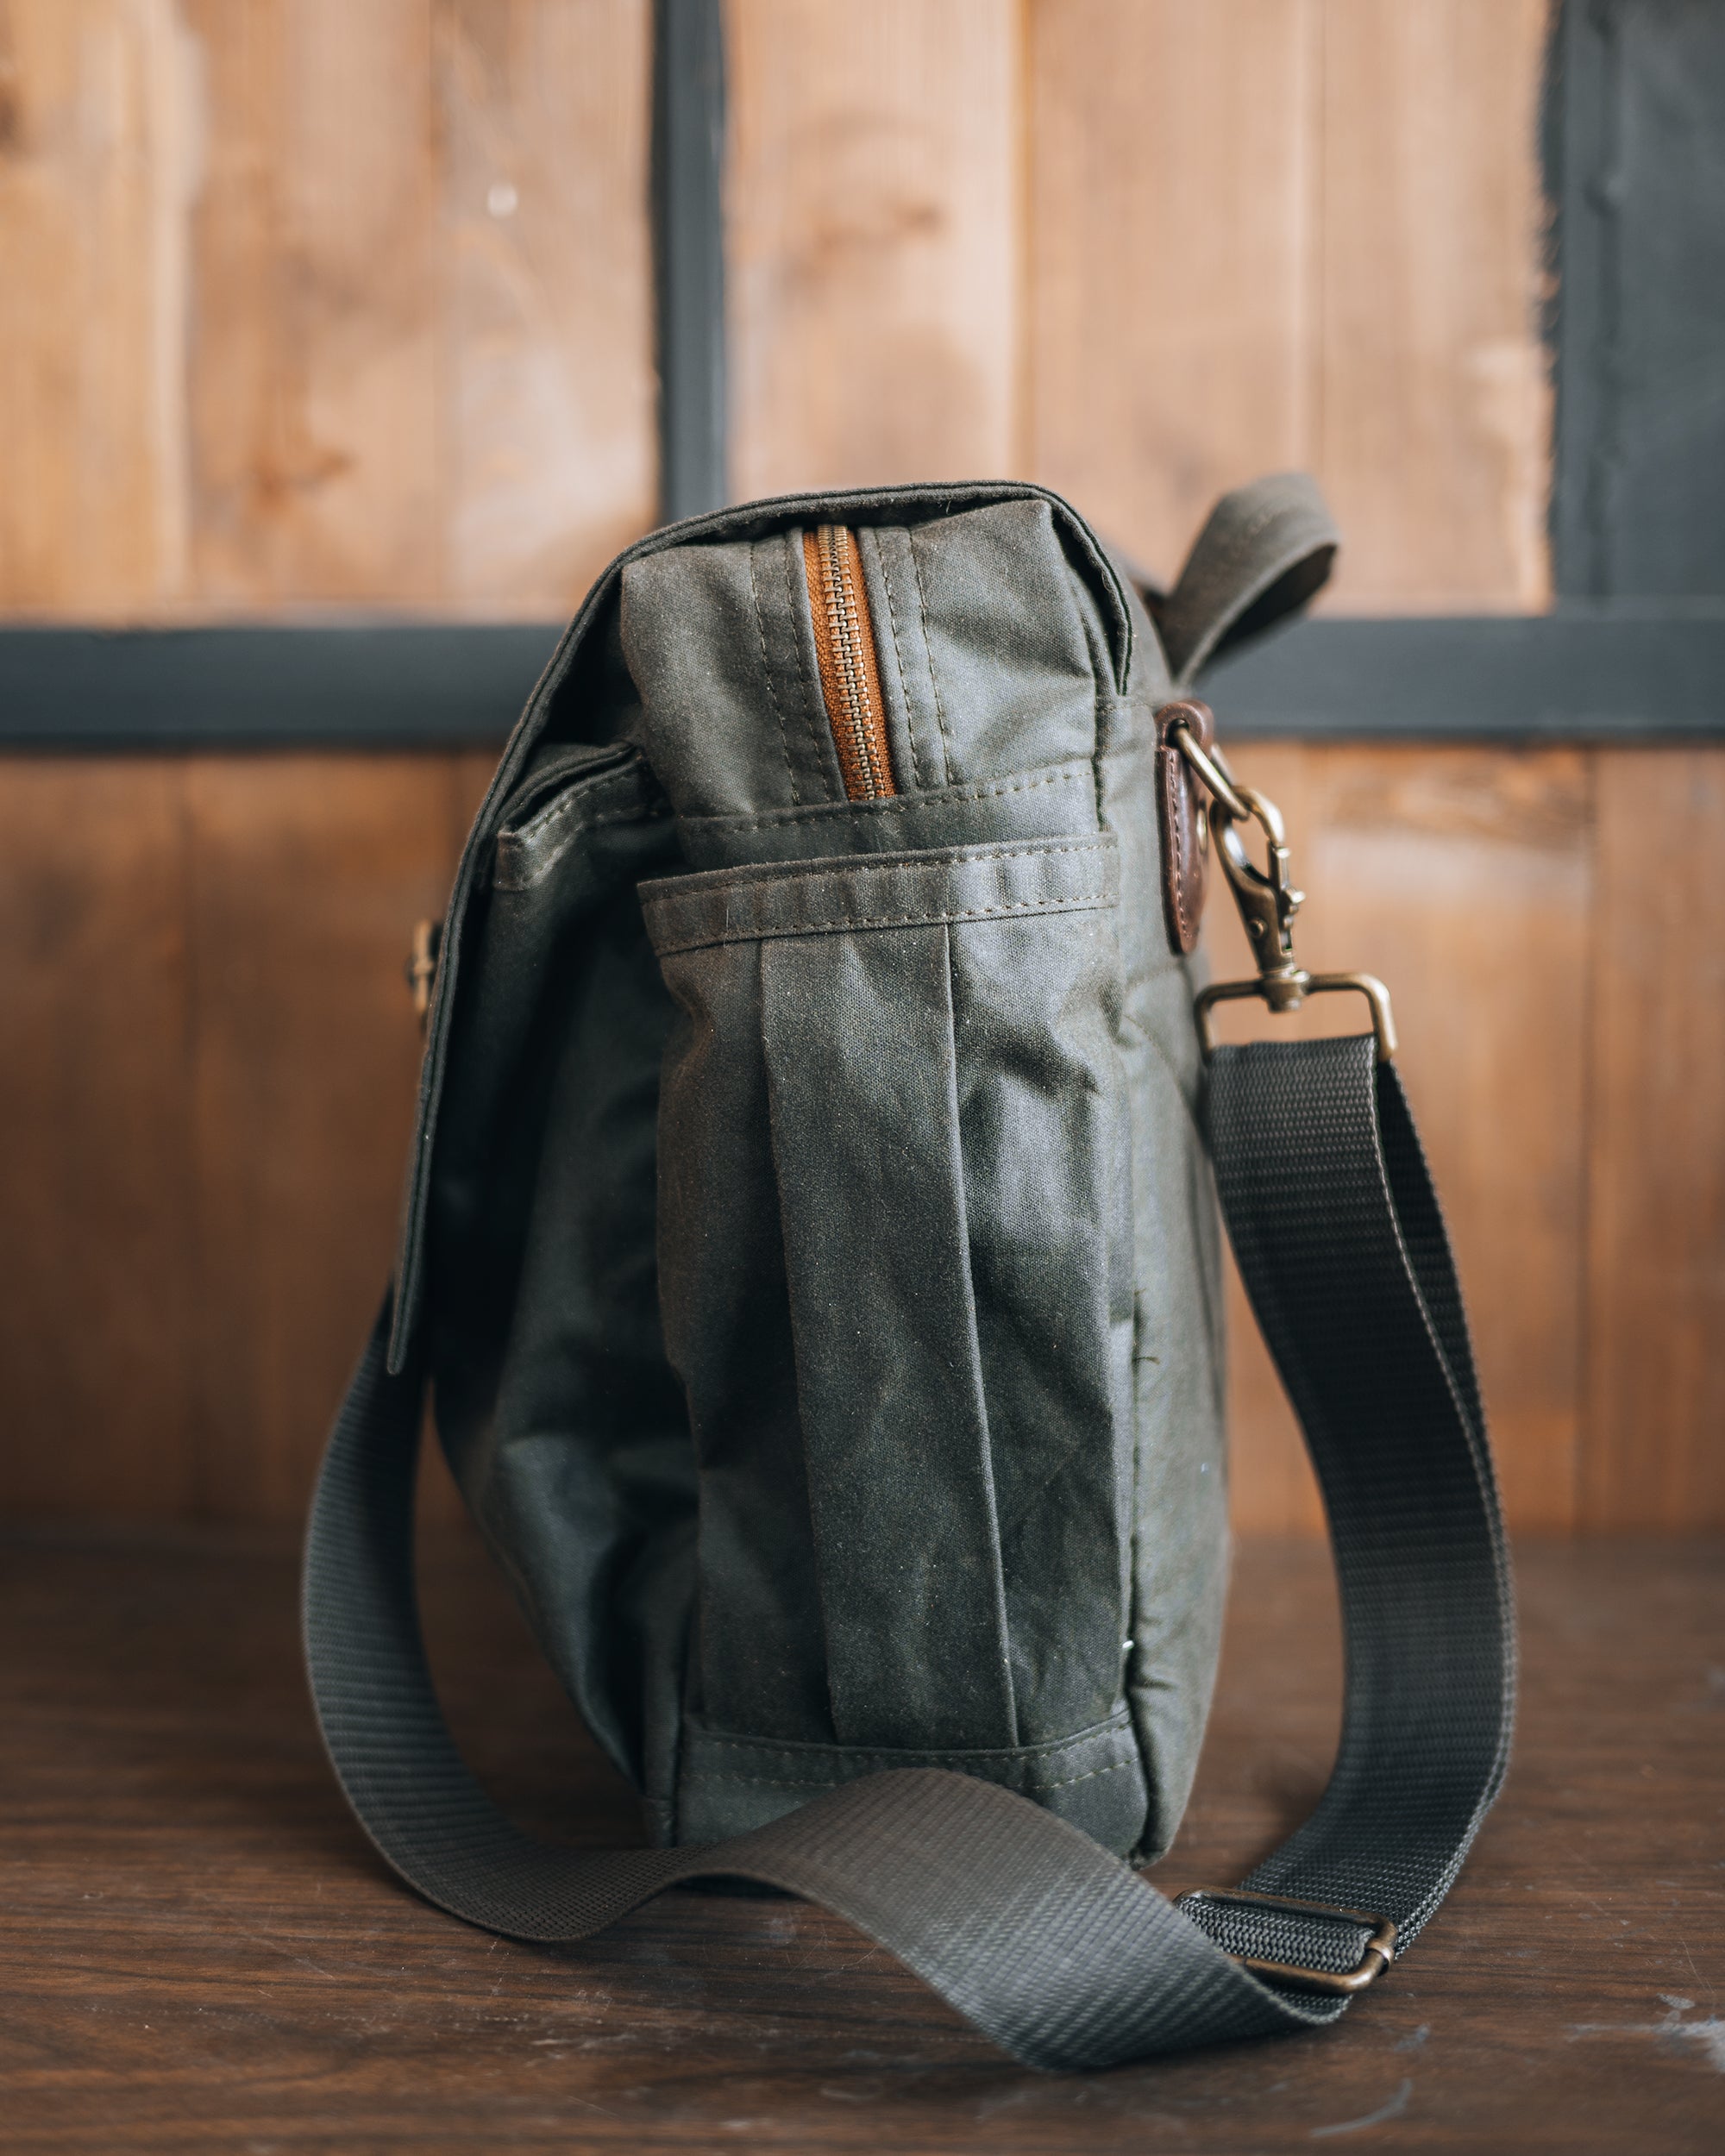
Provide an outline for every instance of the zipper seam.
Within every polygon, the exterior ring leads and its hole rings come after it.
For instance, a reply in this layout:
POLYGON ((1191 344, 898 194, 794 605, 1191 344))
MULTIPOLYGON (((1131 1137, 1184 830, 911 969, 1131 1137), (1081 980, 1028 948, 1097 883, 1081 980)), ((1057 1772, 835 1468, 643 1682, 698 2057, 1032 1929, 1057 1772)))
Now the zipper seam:
POLYGON ((848 799, 873 800, 895 794, 879 681, 879 660, 866 591, 862 586, 860 551, 850 527, 824 523, 804 534, 804 562, 823 698, 848 799))

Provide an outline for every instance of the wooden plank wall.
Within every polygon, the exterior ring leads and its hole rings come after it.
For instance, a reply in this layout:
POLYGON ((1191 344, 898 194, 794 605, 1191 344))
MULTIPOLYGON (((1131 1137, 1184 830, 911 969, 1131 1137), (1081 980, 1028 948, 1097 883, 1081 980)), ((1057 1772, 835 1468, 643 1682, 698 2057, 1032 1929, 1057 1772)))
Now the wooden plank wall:
MULTIPOLYGON (((1546 13, 1532 0, 731 0, 730 233, 735 485, 745 493, 806 484, 1015 471, 1060 486, 1148 565, 1167 571, 1214 492, 1265 467, 1319 470, 1352 542, 1333 604, 1358 610, 1519 610, 1544 605, 1547 386, 1535 331, 1541 248, 1533 128, 1546 13)), ((0 608, 30 617, 168 618, 379 604, 482 615, 565 612, 605 557, 650 519, 653 477, 645 173, 647 0, 13 0, 0 14, 0 608)), ((417 1044, 398 979, 408 924, 439 906, 486 763, 461 756, 236 755, 0 763, 0 1360, 8 1385, 0 1502, 18 1509, 280 1519, 299 1512, 325 1422, 387 1263, 417 1044)), ((1725 819, 1725 751, 1309 748, 1242 753, 1294 825, 1311 956, 1379 970, 1396 987, 1408 1075, 1453 1218, 1513 1517, 1553 1530, 1725 1523, 1725 906, 1709 868, 1725 819)), ((1236 1326, 1236 1515, 1248 1529, 1312 1525, 1311 1485, 1248 1325, 1236 1326)))

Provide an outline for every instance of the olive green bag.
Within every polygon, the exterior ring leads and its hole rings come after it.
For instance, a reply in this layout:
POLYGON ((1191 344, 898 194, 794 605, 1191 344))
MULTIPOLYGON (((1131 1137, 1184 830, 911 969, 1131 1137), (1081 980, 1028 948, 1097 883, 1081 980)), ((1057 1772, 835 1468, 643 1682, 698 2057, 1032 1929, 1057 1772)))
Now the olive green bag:
POLYGON ((579 1939, 671 1883, 728 1875, 807 1895, 850 1916, 1022 2059, 1076 2067, 1327 2021, 1412 1940, 1446 1890, 1502 1776, 1514 1653, 1507 1570, 1465 1324, 1440 1219, 1396 1074, 1387 997, 1367 976, 1310 977, 1294 957, 1288 854, 1274 806, 1233 779, 1189 686, 1209 657, 1299 605, 1327 573, 1335 535, 1310 482, 1284 475, 1224 499, 1171 593, 1146 599, 1063 501, 1026 485, 913 487, 756 503, 657 531, 602 577, 539 683, 476 820, 440 941, 398 1280, 330 1442, 307 1549, 307 1652, 325 1742, 358 1818, 392 1865, 445 1909, 518 1938, 579 1939), (1307 1432, 1333 1532, 1348 1645, 1346 1724, 1333 1780, 1314 1818, 1240 1886, 1168 1902, 1130 1869, 1168 1846, 1191 1787, 1218 1655, 1227 1550, 1217 1191, 1254 1306, 1307 1432), (651 1847, 594 1856, 520 1835, 467 1777, 438 1714, 414 1615, 410 1507, 426 1387, 455 1477, 573 1702, 640 1796, 651 1847), (1206 1051, 1201 1032, 1217 999, 1247 993, 1283 1010, 1327 987, 1361 992, 1371 1032, 1206 1051), (1258 976, 1201 992, 1194 953, 1213 846, 1252 936, 1258 976))

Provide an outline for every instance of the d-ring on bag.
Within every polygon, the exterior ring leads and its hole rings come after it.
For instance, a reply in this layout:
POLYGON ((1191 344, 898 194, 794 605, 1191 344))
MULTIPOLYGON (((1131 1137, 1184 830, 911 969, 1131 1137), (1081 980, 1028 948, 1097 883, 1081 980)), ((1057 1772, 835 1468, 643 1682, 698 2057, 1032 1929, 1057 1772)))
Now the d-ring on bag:
POLYGON ((329 1752, 361 1823, 401 1876, 455 1915, 527 1940, 581 1939, 673 1883, 726 1874, 808 1896, 862 1927, 1020 2060, 1076 2069, 1328 2021, 1416 1937, 1449 1887, 1504 1771, 1514 1643, 1506 1557, 1462 1305, 1439 1210, 1396 1070, 1387 998, 1366 976, 1309 977, 1294 957, 1289 857, 1274 807, 1233 779, 1188 686, 1208 657, 1297 605, 1323 581, 1335 536, 1311 483, 1283 476, 1225 498, 1156 619, 1072 509, 1030 486, 920 486, 756 503, 660 530, 626 552, 598 583, 536 690, 473 829, 437 954, 403 1248, 395 1287, 336 1426, 311 1518, 304 1594, 310 1676, 329 1752), (1302 1423, 1328 1507, 1346 1630, 1346 1712, 1335 1773, 1314 1816, 1241 1884, 1168 1902, 1129 1867, 1168 1846, 1190 1788, 1217 1658, 1226 1546, 1216 1191, 1255 1309, 1302 1423), (653 1848, 593 1855, 524 1837, 468 1777, 438 1713, 415 1616, 410 1513, 426 1385, 451 1468, 549 1658, 599 1743, 640 1791, 653 1848), (1209 1004, 1245 992, 1283 1009, 1326 987, 1362 992, 1373 1030, 1354 1037, 1205 1048, 1209 1004), (1191 968, 1211 833, 1253 938, 1258 977, 1197 993, 1191 968))

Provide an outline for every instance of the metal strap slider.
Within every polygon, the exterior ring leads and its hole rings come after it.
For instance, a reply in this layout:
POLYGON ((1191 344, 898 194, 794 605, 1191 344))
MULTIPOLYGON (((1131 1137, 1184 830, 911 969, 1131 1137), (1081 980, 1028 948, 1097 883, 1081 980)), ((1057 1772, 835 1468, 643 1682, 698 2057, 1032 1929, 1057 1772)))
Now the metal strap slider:
POLYGON ((1249 1908, 1264 1908, 1352 1924, 1371 1933, 1354 1969, 1334 1972, 1246 1954, 1230 1957, 1254 1975, 1294 1988, 1333 1995, 1350 1996, 1368 1987, 1394 1961, 1398 1927, 1390 1920, 1371 1912, 1248 1890, 1224 1890, 1204 1888, 1179 1897, 1182 1908, 1196 1902, 1249 1908))

